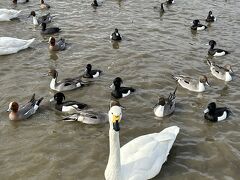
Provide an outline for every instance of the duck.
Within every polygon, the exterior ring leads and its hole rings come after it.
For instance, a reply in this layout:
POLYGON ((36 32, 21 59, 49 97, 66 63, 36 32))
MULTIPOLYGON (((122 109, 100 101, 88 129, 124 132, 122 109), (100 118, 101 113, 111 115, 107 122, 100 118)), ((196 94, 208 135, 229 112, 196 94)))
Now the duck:
POLYGON ((204 117, 205 119, 213 122, 217 122, 227 119, 231 113, 230 109, 226 107, 218 107, 217 109, 216 104, 215 102, 212 102, 208 104, 207 109, 204 110, 204 117))
POLYGON ((64 79, 60 81, 57 81, 58 76, 58 72, 54 69, 51 69, 48 74, 50 76, 52 76, 52 79, 50 83, 50 87, 51 89, 59 92, 73 90, 84 86, 90 84, 87 82, 82 81, 80 77, 70 78, 64 79))
POLYGON ((0 21, 9 21, 13 19, 18 17, 18 15, 22 12, 17 10, 11 9, 0 9, 0 21))
POLYGON ((164 96, 160 96, 158 102, 154 107, 154 112, 155 116, 160 117, 168 116, 169 115, 173 113, 175 109, 176 97, 176 91, 178 86, 177 85, 173 93, 170 93, 167 99, 164 98, 164 96))
POLYGON ((101 6, 103 2, 104 1, 98 0, 93 0, 92 4, 91 5, 91 6, 96 7, 101 6))
POLYGON ((13 54, 19 52, 19 51, 27 48, 34 42, 35 38, 27 40, 20 39, 11 37, 0 37, 0 55, 6 55, 13 54))
POLYGON ((174 79, 184 88, 190 90, 188 91, 199 92, 203 92, 205 91, 205 87, 204 84, 208 85, 209 86, 210 86, 208 82, 207 76, 203 75, 199 77, 199 81, 198 82, 193 80, 192 78, 181 75, 177 76, 173 76, 174 79))
POLYGON ((22 3, 20 4, 28 3, 30 1, 28 0, 13 0, 12 2, 15 4, 22 3))
POLYGON ((57 92, 51 100, 50 98, 50 102, 55 101, 56 101, 55 108, 56 110, 66 113, 75 113, 83 109, 85 109, 89 106, 86 104, 75 101, 63 101, 65 100, 65 96, 62 92, 58 92, 58 94, 57 92))
POLYGON ((216 21, 216 16, 215 18, 212 14, 212 11, 209 11, 208 15, 206 19, 206 22, 212 22, 216 21))
POLYGON ((43 99, 43 97, 37 100, 35 98, 35 94, 33 94, 29 102, 27 103, 23 106, 19 108, 19 105, 16 101, 10 102, 9 107, 7 111, 10 112, 9 117, 10 120, 24 120, 28 118, 37 112, 38 109, 43 99))
POLYGON ((232 81, 233 77, 232 79, 233 71, 230 64, 226 64, 225 66, 214 65, 216 64, 208 60, 207 62, 210 67, 210 68, 212 75, 216 77, 216 78, 227 82, 232 81))
POLYGON ((102 72, 101 70, 92 70, 92 65, 91 64, 87 64, 84 75, 82 76, 85 78, 95 78, 99 77, 102 72))
POLYGON ((120 125, 122 117, 122 111, 121 107, 117 106, 112 106, 108 113, 109 119, 109 155, 108 162, 105 171, 104 175, 106 180, 131 180, 129 179, 143 180, 150 179, 156 176, 160 171, 163 164, 167 159, 167 157, 179 132, 180 127, 173 126, 166 128, 160 132, 148 134, 137 137, 126 144, 120 148, 120 142, 119 138, 120 134, 120 125))
POLYGON ((208 53, 210 56, 214 56, 218 57, 223 56, 229 54, 229 52, 225 50, 214 48, 216 45, 217 44, 216 41, 212 40, 209 41, 210 49, 209 48, 208 53))
POLYGON ((113 84, 109 87, 113 88, 114 86, 115 88, 111 93, 112 97, 116 98, 114 99, 119 99, 125 97, 129 95, 133 92, 135 91, 135 89, 131 87, 121 87, 121 85, 123 82, 121 78, 120 77, 116 77, 113 81, 113 84))
POLYGON ((42 26, 41 34, 51 34, 58 33, 62 30, 60 28, 56 27, 54 27, 46 28, 46 23, 44 22, 43 21, 42 26))
POLYGON ((61 38, 60 38, 57 42, 55 38, 51 36, 49 39, 49 43, 48 41, 49 45, 49 50, 54 51, 61 51, 65 50, 66 46, 65 39, 61 38))
POLYGON ((116 27, 115 30, 110 36, 110 40, 119 41, 123 40, 122 39, 122 37, 118 31, 118 30, 116 27))
POLYGON ((33 22, 34 26, 37 26, 43 23, 49 24, 48 23, 52 22, 53 16, 49 15, 51 14, 49 13, 43 16, 41 16, 37 18, 35 11, 31 11, 30 15, 28 17, 32 16, 33 18, 33 22))
POLYGON ((207 28, 207 26, 200 24, 200 21, 197 19, 193 21, 193 25, 191 27, 192 30, 199 30, 197 31, 202 30, 208 29, 207 28))
POLYGON ((49 9, 50 8, 50 4, 49 6, 48 4, 43 1, 45 0, 40 0, 40 8, 43 9, 49 9))
POLYGON ((174 4, 176 2, 173 0, 168 0, 165 2, 169 5, 174 4))

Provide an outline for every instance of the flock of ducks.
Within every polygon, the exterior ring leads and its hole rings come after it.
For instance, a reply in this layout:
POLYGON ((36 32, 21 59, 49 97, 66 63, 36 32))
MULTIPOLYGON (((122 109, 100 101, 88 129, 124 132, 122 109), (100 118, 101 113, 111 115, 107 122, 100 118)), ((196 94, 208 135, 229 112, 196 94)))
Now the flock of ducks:
MULTIPOLYGON (((87 111, 88 105, 86 104, 71 100, 65 101, 65 95, 61 92, 69 91, 86 86, 91 83, 85 79, 92 79, 97 78, 102 74, 102 70, 92 69, 92 64, 87 64, 83 75, 76 77, 58 80, 58 73, 56 69, 52 69, 47 73, 52 79, 50 83, 50 90, 58 91, 50 101, 55 103, 55 110, 69 114, 62 120, 69 121, 79 121, 88 124, 96 124, 109 122, 109 140, 110 150, 108 162, 105 172, 105 177, 107 180, 120 179, 150 179, 157 175, 161 169, 162 165, 166 160, 170 150, 180 129, 176 126, 169 127, 158 133, 149 134, 138 137, 126 144, 120 148, 119 135, 121 118, 124 107, 119 104, 119 99, 124 98, 135 92, 135 89, 131 87, 122 87, 123 80, 119 77, 115 78, 111 86, 112 90, 111 94, 112 98, 108 114, 100 112, 87 111)), ((205 92, 205 85, 209 85, 207 77, 204 75, 200 76, 198 81, 182 75, 172 75, 178 84, 172 93, 166 98, 161 95, 153 109, 154 114, 158 117, 162 117, 167 116, 173 113, 175 109, 176 99, 176 92, 179 85, 184 88, 196 92, 205 92)), ((10 111, 9 120, 21 120, 26 119, 36 113, 44 97, 36 99, 34 93, 30 100, 25 105, 20 107, 16 101, 10 103, 8 111, 10 111)), ((0 55, 6 55, 16 53, 21 50, 28 48, 32 44, 35 39, 26 40, 9 37, 0 37, 0 55)), ((224 107, 217 108, 215 101, 209 104, 204 112, 205 119, 215 122, 225 120, 231 113, 228 108, 224 107)), ((53 17, 49 13, 41 17, 37 17, 36 12, 32 11, 28 17, 32 16, 34 26, 42 26, 40 33, 44 35, 58 33, 62 30, 57 27, 51 27, 47 28, 47 24, 51 23, 53 17)), ((208 59, 207 63, 213 76, 219 79, 227 82, 232 80, 233 71, 229 64, 222 67, 209 60, 208 59)), ((63 38, 57 40, 52 36, 48 40, 49 46, 49 50, 54 51, 62 51, 66 49, 66 44, 63 38)), ((21 11, 4 9, 0 9, 0 21, 8 21, 17 18, 21 11)), ((217 42, 210 40, 208 54, 211 56, 223 56, 230 53, 224 50, 215 48, 217 42)), ((192 31, 199 31, 207 29, 207 26, 200 24, 200 20, 196 19, 191 27, 192 31)), ((110 36, 111 41, 121 41, 122 37, 116 28, 110 36)), ((163 13, 165 12, 164 8, 164 4, 172 5, 175 2, 172 0, 168 0, 159 7, 153 7, 163 13)), ((210 23, 216 21, 216 19, 210 10, 206 22, 210 23)), ((94 0, 91 5, 95 8, 102 5, 104 1, 94 0)), ((40 2, 40 9, 48 9, 51 7, 42 0, 40 2)), ((13 3, 28 3, 30 0, 13 0, 13 3)))

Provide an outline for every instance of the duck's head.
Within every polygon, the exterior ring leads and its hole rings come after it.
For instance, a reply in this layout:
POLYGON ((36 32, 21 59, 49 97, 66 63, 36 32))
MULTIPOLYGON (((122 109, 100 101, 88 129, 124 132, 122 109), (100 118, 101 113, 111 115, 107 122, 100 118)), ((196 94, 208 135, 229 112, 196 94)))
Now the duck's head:
POLYGON ((119 87, 120 87, 123 82, 121 78, 120 77, 116 77, 113 81, 112 85, 109 87, 113 89, 114 85, 116 87, 114 88, 119 87))
POLYGON ((92 65, 91 64, 87 64, 85 71, 88 72, 90 72, 92 68, 92 65))
POLYGON ((216 46, 216 41, 212 40, 210 40, 209 43, 210 46, 212 47, 216 46))
POLYGON ((56 79, 58 76, 58 72, 54 69, 50 69, 48 73, 49 76, 52 76, 53 79, 56 79))
POLYGON ((212 11, 209 11, 208 15, 211 16, 212 16, 212 11))
POLYGON ((43 31, 46 30, 46 23, 43 22, 41 25, 42 25, 42 29, 43 31))
POLYGON ((45 3, 44 0, 40 0, 40 3, 43 4, 45 3))
POLYGON ((122 116, 122 110, 120 106, 115 106, 117 105, 113 106, 112 106, 109 111, 108 116, 109 114, 109 118, 110 130, 112 127, 114 131, 115 130, 116 132, 120 131, 120 127, 119 124, 121 120, 122 116))
POLYGON ((60 104, 64 101, 62 100, 65 100, 65 96, 62 92, 58 92, 58 94, 57 92, 51 100, 50 98, 50 102, 54 101, 54 100, 58 103, 56 104, 60 104))
POLYGON ((160 96, 158 100, 158 105, 164 106, 166 104, 165 99, 163 96, 160 96))
POLYGON ((35 11, 31 11, 31 12, 28 17, 32 16, 35 17, 36 15, 35 11))
POLYGON ((225 70, 231 73, 233 73, 233 72, 232 68, 230 64, 226 64, 224 67, 225 70))
POLYGON ((52 46, 55 46, 56 41, 54 37, 51 36, 49 39, 48 43, 52 46))
POLYGON ((14 102, 10 102, 9 107, 7 111, 10 112, 16 112, 14 113, 18 112, 19 106, 17 102, 13 101, 14 102))
POLYGON ((210 104, 209 102, 207 109, 204 110, 204 112, 205 114, 209 112, 214 112, 216 108, 216 103, 215 102, 211 102, 210 104))
POLYGON ((208 81, 207 76, 203 75, 201 76, 200 76, 199 80, 200 82, 209 86, 210 86, 208 81))
POLYGON ((117 33, 118 33, 118 29, 116 27, 114 32, 117 33))
POLYGON ((15 4, 17 4, 17 0, 15 0, 11 1, 15 4))
POLYGON ((195 25, 195 26, 199 24, 201 22, 197 19, 195 20, 193 20, 193 25, 195 25))

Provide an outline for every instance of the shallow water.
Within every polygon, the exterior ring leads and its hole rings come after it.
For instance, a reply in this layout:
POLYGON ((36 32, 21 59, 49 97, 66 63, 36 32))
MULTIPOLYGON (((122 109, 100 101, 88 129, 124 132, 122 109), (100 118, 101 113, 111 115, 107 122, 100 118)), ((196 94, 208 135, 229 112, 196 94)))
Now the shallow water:
MULTIPOLYGON (((104 2, 103 6, 95 10, 90 5, 91 1, 53 0, 48 3, 53 7, 49 11, 56 16, 51 26, 59 26, 62 30, 58 37, 64 37, 69 44, 66 51, 54 54, 48 52, 47 37, 40 36, 39 29, 33 30, 32 21, 26 17, 31 10, 38 9, 38 1, 33 1, 13 8, 23 10, 19 20, 8 22, 0 23, 0 35, 28 39, 35 37, 36 39, 31 48, 12 55, 0 57, 1 90, 0 105, 0 175, 1 179, 88 179, 95 180, 104 179, 104 172, 108 157, 108 124, 99 125, 95 126, 61 121, 63 115, 50 108, 49 100, 54 93, 49 87, 50 77, 45 77, 44 73, 54 66, 59 72, 59 78, 75 76, 84 70, 86 64, 91 63, 94 68, 102 69, 104 74, 89 87, 65 93, 67 99, 74 99, 89 104, 93 110, 107 112, 110 95, 109 87, 114 77, 121 76, 125 85, 131 86, 137 89, 136 93, 121 101, 121 104, 127 108, 124 112, 124 122, 121 127, 121 145, 142 134, 157 132, 171 125, 178 125, 181 129, 168 158, 161 171, 154 179, 178 180, 183 179, 239 179, 240 157, 239 109, 239 79, 237 75, 231 83, 225 83, 216 79, 211 75, 206 61, 208 48, 205 44, 212 39, 217 40, 217 47, 231 51, 229 56, 213 58, 214 61, 221 65, 229 63, 234 65, 233 69, 239 77, 239 28, 240 2, 207 0, 178 1, 173 5, 165 8, 163 16, 153 10, 153 6, 159 5, 158 1, 109 0, 104 2), (158 95, 168 95, 169 91, 173 91, 176 84, 172 78, 171 74, 183 74, 197 78, 202 74, 207 75, 211 85, 204 93, 198 94, 179 88, 177 92, 177 104, 176 111, 172 116, 164 118, 155 118, 151 107, 156 103, 158 95), (10 101, 24 102, 35 92, 37 97, 44 96, 43 106, 36 115, 26 121, 14 123, 8 120, 8 115, 5 111, 10 101), (233 114, 228 120, 220 123, 211 123, 204 120, 203 111, 207 104, 212 101, 216 101, 220 105, 226 105, 232 110, 233 114), (217 22, 211 24, 207 31, 192 33, 190 29, 192 20, 199 18, 203 24, 209 10, 217 17, 217 22), (112 44, 109 40, 109 35, 117 26, 124 39, 120 44, 112 44)), ((12 8, 11 2, 0 1, 0 8, 12 8)), ((37 11, 38 14, 44 14, 48 11, 37 11)))

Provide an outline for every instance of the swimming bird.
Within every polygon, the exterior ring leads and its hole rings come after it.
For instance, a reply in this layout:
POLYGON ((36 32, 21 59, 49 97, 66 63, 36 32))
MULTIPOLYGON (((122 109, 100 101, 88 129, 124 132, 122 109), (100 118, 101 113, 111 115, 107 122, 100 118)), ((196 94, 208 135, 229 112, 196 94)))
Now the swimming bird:
POLYGON ((87 64, 84 75, 82 76, 85 78, 95 78, 99 77, 102 72, 101 70, 92 70, 92 65, 91 64, 87 64))
POLYGON ((200 24, 200 22, 198 19, 193 21, 193 25, 191 27, 192 30, 203 30, 207 29, 207 26, 200 24))
POLYGON ((230 113, 231 115, 231 110, 230 112, 229 108, 225 107, 220 107, 216 108, 216 104, 215 102, 211 102, 208 106, 206 110, 204 110, 204 118, 207 120, 214 122, 216 122, 224 120, 229 117, 230 113))
POLYGON ((61 51, 65 50, 66 46, 65 39, 61 38, 57 41, 56 40, 54 37, 50 37, 49 40, 48 44, 49 42, 49 50, 56 51, 61 51))
POLYGON ((207 62, 210 67, 210 68, 212 75, 221 80, 223 80, 227 82, 232 80, 232 77, 233 71, 230 64, 226 64, 226 65, 222 67, 222 66, 215 65, 214 63, 208 60, 207 62))
POLYGON ((19 107, 18 103, 14 101, 9 104, 9 109, 6 111, 10 112, 9 117, 10 120, 23 120, 28 118, 34 114, 35 114, 39 107, 41 102, 43 99, 43 97, 37 100, 35 99, 35 95, 34 93, 30 101, 23 106, 19 108, 19 107))
POLYGON ((29 0, 14 0, 12 1, 14 4, 21 3, 21 4, 29 2, 29 0))
POLYGON ((120 77, 116 77, 113 81, 113 85, 112 83, 111 88, 115 87, 115 88, 111 93, 112 97, 117 98, 115 99, 119 99, 125 97, 129 95, 133 92, 135 91, 135 89, 131 87, 121 87, 121 85, 123 82, 121 78, 120 77))
POLYGON ((10 21, 12 19, 17 18, 21 11, 19 11, 12 9, 0 9, 0 21, 10 21))
POLYGON ((102 0, 93 0, 92 4, 91 5, 91 6, 96 7, 100 6, 104 3, 103 2, 102 0))
POLYGON ((176 95, 177 85, 173 93, 170 93, 167 99, 166 100, 163 96, 159 97, 158 103, 154 106, 154 112, 155 116, 160 117, 162 117, 167 116, 173 113, 175 109, 176 95))
POLYGON ((88 107, 87 104, 82 103, 75 101, 63 101, 65 100, 65 96, 62 92, 58 92, 58 94, 57 92, 51 100, 50 98, 50 102, 55 101, 56 101, 55 108, 56 109, 59 111, 67 113, 75 113, 82 110, 83 109, 87 108, 88 107))
POLYGON ((41 16, 37 18, 35 11, 31 11, 30 15, 28 17, 32 16, 33 18, 33 24, 36 26, 41 25, 39 24, 46 23, 47 24, 51 22, 53 18, 54 17, 50 15, 50 13, 47 14, 43 16, 41 16))
POLYGON ((44 34, 52 34, 60 32, 61 29, 57 27, 54 27, 46 28, 46 23, 42 23, 42 28, 41 33, 44 34))
POLYGON ((205 87, 204 84, 208 85, 209 86, 207 78, 205 75, 199 77, 199 81, 198 82, 193 80, 192 78, 181 75, 177 76, 173 76, 173 77, 182 87, 191 91, 198 92, 203 92, 205 91, 205 87))
POLYGON ((216 42, 214 40, 210 40, 209 42, 210 48, 208 51, 208 54, 212 56, 223 56, 227 54, 229 54, 229 52, 228 51, 216 48, 213 48, 216 46, 216 42))
POLYGON ((27 40, 20 39, 16 38, 8 37, 0 37, 0 55, 6 55, 16 53, 19 51, 27 48, 34 42, 35 38, 27 40))
POLYGON ((49 9, 50 7, 51 6, 43 1, 45 0, 40 0, 40 8, 43 9, 49 9))
POLYGON ((121 41, 122 39, 122 37, 118 31, 118 30, 116 27, 115 30, 110 36, 110 39, 116 41, 121 41))
POLYGON ((216 18, 212 15, 212 11, 209 11, 208 15, 206 19, 206 22, 212 22, 216 21, 216 18))
POLYGON ((60 81, 57 81, 58 73, 55 69, 51 69, 48 74, 48 75, 52 76, 52 79, 50 83, 50 87, 51 89, 59 92, 62 91, 67 91, 76 89, 84 86, 90 83, 86 82, 83 82, 80 77, 70 78, 64 79, 60 81))
POLYGON ((173 0, 168 0, 165 2, 169 5, 175 3, 175 1, 173 0))
POLYGON ((164 162, 166 161, 177 135, 179 132, 179 127, 173 126, 166 128, 159 133, 155 133, 143 135, 136 138, 132 140, 120 148, 120 143, 119 136, 120 126, 122 115, 122 109, 118 106, 113 106, 108 112, 110 129, 109 127, 109 147, 110 149, 107 167, 106 167, 104 175, 106 180, 145 180, 150 179, 154 177, 159 173, 164 162))

